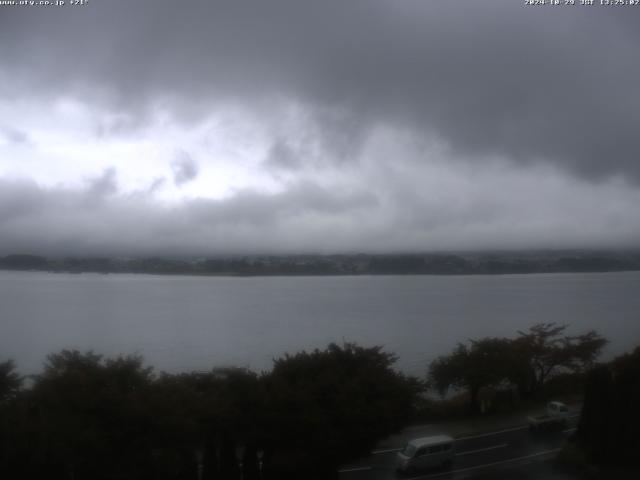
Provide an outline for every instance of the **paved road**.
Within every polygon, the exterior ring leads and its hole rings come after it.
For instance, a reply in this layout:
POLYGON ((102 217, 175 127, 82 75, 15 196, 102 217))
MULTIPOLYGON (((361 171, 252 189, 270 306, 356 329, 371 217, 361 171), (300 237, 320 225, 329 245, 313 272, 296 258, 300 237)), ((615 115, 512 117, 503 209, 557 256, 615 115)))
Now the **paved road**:
MULTIPOLYGON (((456 454, 452 468, 448 470, 433 470, 405 478, 409 480, 480 478, 494 479, 503 478, 516 478, 520 480, 531 478, 558 479, 572 478, 559 473, 554 473, 548 461, 554 457, 574 429, 578 415, 574 415, 565 431, 532 434, 526 425, 519 426, 467 436, 457 437, 455 445, 456 454), (530 477, 533 471, 546 472, 540 476, 530 477)), ((340 472, 340 480, 389 480, 398 478, 394 469, 395 455, 401 444, 393 448, 385 448, 374 452, 368 457, 342 468, 340 472)))

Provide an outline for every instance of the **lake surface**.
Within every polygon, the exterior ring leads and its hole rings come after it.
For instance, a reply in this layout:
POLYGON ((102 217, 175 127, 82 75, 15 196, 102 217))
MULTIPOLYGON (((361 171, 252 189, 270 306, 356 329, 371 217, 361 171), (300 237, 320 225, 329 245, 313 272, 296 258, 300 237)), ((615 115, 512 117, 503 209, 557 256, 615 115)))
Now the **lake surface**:
POLYGON ((0 271, 0 361, 13 357, 22 373, 38 373, 47 354, 66 348, 89 349, 107 355, 139 353, 158 370, 173 372, 232 365, 248 367, 257 371, 270 369, 273 358, 304 349, 323 348, 330 342, 352 341, 364 346, 381 345, 400 356, 397 367, 409 373, 423 374, 430 360, 451 350, 458 341, 485 336, 512 336, 538 322, 570 323, 570 334, 596 329, 611 341, 604 353, 606 359, 640 344, 640 272, 593 274, 547 274, 491 276, 365 276, 343 277, 187 277, 126 274, 112 275, 0 271))

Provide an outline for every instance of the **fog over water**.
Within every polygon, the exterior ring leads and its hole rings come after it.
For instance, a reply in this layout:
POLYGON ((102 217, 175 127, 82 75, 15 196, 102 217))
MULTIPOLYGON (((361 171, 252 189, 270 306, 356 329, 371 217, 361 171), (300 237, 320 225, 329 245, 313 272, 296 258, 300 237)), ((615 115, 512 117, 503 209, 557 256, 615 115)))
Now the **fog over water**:
POLYGON ((568 323, 571 335, 595 328, 611 341, 603 354, 606 359, 640 344, 640 272, 592 274, 555 274, 488 276, 381 276, 327 277, 197 277, 134 275, 64 274, 0 271, 0 300, 1 309, 0 353, 15 360, 21 373, 38 373, 46 355, 64 348, 89 349, 108 355, 139 353, 156 369, 169 371, 204 370, 216 366, 244 366, 258 371, 270 368, 273 359, 302 349, 323 348, 330 342, 354 341, 362 345, 382 345, 399 356, 397 367, 409 373, 423 374, 430 359, 453 348, 456 342, 486 336, 512 336, 538 322, 568 323))

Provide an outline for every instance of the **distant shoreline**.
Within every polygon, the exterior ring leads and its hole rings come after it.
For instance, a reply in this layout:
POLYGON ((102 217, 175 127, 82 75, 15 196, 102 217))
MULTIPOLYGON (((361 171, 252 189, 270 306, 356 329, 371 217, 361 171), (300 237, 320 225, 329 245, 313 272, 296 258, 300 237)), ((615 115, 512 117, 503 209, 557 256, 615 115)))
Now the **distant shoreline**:
POLYGON ((52 258, 27 254, 17 254, 0 257, 0 270, 11 271, 36 271, 73 274, 86 273, 115 274, 120 273, 139 274, 231 277, 334 276, 397 275, 436 275, 440 276, 467 275, 545 274, 556 273, 596 273, 640 271, 640 253, 596 253, 588 252, 536 253, 524 252, 497 254, 460 254, 350 255, 268 255, 230 256, 184 260, 167 258, 126 258, 80 257, 52 258))

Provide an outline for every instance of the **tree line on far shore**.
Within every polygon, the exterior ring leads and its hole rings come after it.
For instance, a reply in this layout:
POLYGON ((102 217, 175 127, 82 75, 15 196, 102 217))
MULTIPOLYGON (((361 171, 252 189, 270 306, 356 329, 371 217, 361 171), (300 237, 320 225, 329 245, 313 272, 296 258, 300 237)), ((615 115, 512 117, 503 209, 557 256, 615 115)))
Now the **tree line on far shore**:
POLYGON ((415 421, 425 403, 424 392, 433 387, 443 392, 451 385, 467 392, 472 413, 478 413, 478 391, 487 387, 513 386, 523 396, 536 396, 552 378, 569 373, 581 375, 592 365, 606 341, 594 331, 573 337, 564 335, 566 327, 540 323, 513 339, 485 338, 458 345, 450 354, 432 361, 426 378, 411 377, 393 369, 397 357, 379 347, 365 348, 352 343, 332 344, 323 350, 305 351, 275 359, 272 371, 257 374, 246 369, 230 368, 179 374, 156 373, 138 356, 105 358, 92 352, 64 351, 49 356, 40 375, 34 376, 27 389, 11 361, 0 363, 0 478, 97 479, 242 479, 333 478, 339 466, 372 450, 377 442, 415 421))
POLYGON ((12 254, 0 258, 0 269, 13 270, 28 270, 79 273, 86 272, 109 273, 134 273, 188 275, 224 275, 267 276, 290 275, 422 275, 521 274, 534 273, 640 271, 640 254, 636 252, 592 252, 588 251, 526 252, 519 253, 405 254, 268 255, 233 255, 208 258, 182 259, 158 257, 137 258, 79 257, 50 258, 28 254, 12 254))

